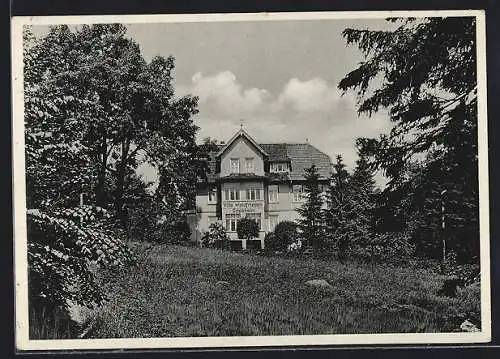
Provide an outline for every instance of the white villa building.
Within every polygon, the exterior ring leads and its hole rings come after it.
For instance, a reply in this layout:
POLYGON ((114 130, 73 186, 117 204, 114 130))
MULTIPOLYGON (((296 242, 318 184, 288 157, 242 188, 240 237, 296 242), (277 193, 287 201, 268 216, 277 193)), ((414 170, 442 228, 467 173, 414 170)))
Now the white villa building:
POLYGON ((230 238, 231 247, 236 249, 257 248, 265 248, 264 238, 266 233, 273 230, 278 222, 286 220, 295 220, 299 217, 296 209, 304 203, 302 194, 305 170, 314 164, 318 168, 321 185, 326 192, 332 167, 331 158, 308 143, 284 143, 264 144, 258 143, 241 128, 225 145, 219 146, 219 151, 210 154, 209 166, 210 170, 206 179, 198 180, 196 199, 196 215, 191 220, 192 240, 199 240, 204 232, 208 231, 210 223, 218 221, 224 226, 230 238), (239 239, 236 232, 237 221, 244 216, 255 219, 260 227, 260 236, 249 243, 244 239, 239 239))

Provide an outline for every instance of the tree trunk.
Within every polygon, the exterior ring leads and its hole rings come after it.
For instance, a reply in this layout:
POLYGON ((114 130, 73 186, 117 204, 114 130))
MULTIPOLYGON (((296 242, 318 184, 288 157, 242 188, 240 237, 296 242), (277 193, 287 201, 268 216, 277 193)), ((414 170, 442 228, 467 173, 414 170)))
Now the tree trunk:
POLYGON ((126 228, 128 223, 126 211, 124 207, 124 199, 123 197, 124 193, 125 175, 129 149, 130 147, 130 139, 127 137, 122 144, 121 156, 120 161, 117 166, 116 178, 115 203, 115 208, 116 214, 123 228, 126 228))
POLYGON ((100 161, 98 172, 98 176, 96 190, 96 205, 100 207, 105 207, 106 202, 105 185, 106 174, 107 164, 107 139, 105 133, 102 138, 102 144, 100 150, 100 157, 101 163, 100 161))

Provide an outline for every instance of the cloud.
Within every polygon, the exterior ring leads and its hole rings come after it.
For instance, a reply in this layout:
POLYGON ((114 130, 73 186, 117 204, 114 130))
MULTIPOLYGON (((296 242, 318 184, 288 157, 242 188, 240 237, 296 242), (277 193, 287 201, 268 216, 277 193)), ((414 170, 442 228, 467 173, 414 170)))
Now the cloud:
POLYGON ((251 113, 258 110, 269 95, 268 91, 264 89, 253 88, 243 89, 243 86, 237 82, 234 74, 228 70, 211 76, 205 76, 200 72, 193 75, 191 85, 188 87, 189 91, 199 97, 201 106, 220 115, 227 116, 236 116, 242 114, 251 113))
POLYGON ((390 128, 390 122, 385 114, 379 113, 370 118, 358 117, 356 110, 356 99, 353 94, 348 93, 344 95, 337 89, 335 84, 329 83, 320 77, 303 80, 291 78, 276 95, 265 89, 244 86, 231 71, 225 71, 211 75, 199 73, 193 75, 190 84, 177 88, 182 94, 189 93, 200 97, 199 112, 194 121, 200 128, 198 135, 199 139, 209 136, 226 142, 238 130, 242 119, 246 130, 259 142, 305 142, 307 138, 310 143, 329 155, 334 161, 336 154, 342 154, 347 165, 352 169, 356 161, 355 139, 359 137, 376 137, 390 128))
POLYGON ((288 81, 278 99, 277 104, 278 107, 282 107, 290 104, 294 110, 301 112, 320 112, 332 110, 341 95, 340 91, 332 87, 324 80, 319 78, 315 78, 310 80, 302 81, 296 78, 293 78, 288 81))

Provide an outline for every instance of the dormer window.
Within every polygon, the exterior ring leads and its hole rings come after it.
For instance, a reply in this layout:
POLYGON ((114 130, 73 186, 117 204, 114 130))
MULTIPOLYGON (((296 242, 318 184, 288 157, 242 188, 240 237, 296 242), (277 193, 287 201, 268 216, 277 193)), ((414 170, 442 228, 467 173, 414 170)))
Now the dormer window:
POLYGON ((274 163, 271 163, 270 170, 272 172, 288 172, 289 170, 288 163, 284 162, 278 162, 274 163))
POLYGON ((232 174, 239 174, 240 172, 240 163, 239 158, 231 158, 230 161, 230 170, 232 174))

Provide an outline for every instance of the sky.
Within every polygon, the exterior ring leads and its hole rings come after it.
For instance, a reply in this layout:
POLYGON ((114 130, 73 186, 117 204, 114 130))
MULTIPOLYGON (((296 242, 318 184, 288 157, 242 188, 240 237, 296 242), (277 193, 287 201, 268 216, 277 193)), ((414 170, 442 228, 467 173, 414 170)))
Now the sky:
MULTIPOLYGON (((390 26, 383 19, 363 20, 331 20, 216 22, 127 24, 127 35, 138 43, 145 58, 149 62, 155 55, 175 57, 175 89, 178 95, 192 94, 199 97, 199 114, 193 119, 199 127, 198 142, 207 136, 222 141, 228 141, 241 126, 259 143, 302 142, 307 141, 330 156, 333 162, 337 154, 342 154, 348 169, 352 170, 356 160, 355 139, 359 137, 375 137, 391 128, 387 114, 379 113, 369 118, 357 115, 355 94, 351 92, 344 94, 336 88, 339 81, 363 60, 362 55, 355 46, 347 47, 341 33, 347 27, 370 29, 384 29, 390 26)), ((141 170, 146 179, 155 179, 150 169, 142 166, 141 170)))

